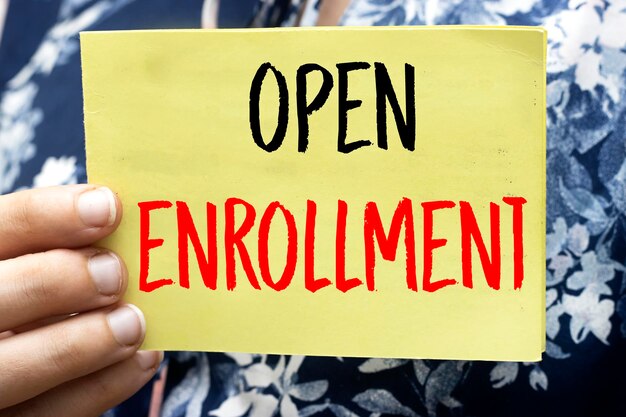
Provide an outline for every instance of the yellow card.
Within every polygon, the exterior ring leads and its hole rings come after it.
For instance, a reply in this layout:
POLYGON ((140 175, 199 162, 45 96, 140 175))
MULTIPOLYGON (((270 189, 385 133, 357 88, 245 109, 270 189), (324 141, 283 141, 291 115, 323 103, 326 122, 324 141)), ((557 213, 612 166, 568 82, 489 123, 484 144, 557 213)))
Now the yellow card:
POLYGON ((247 30, 190 30, 81 33, 88 175, 91 183, 107 185, 119 194, 125 210, 119 230, 102 243, 124 257, 131 277, 126 300, 142 308, 147 320, 146 349, 193 350, 378 357, 539 361, 545 340, 545 30, 536 27, 398 27, 247 30))

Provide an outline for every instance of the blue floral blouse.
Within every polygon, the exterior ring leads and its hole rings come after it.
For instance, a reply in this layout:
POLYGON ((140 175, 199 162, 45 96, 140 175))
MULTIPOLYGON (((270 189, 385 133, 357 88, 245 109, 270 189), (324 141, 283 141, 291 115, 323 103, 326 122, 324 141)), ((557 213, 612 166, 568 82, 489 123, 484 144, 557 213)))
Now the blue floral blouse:
MULTIPOLYGON (((484 362, 289 356, 223 353, 170 353, 156 378, 129 401, 106 413, 105 417, 305 416, 626 416, 626 44, 626 0, 353 0, 340 21, 344 25, 436 25, 440 24, 539 25, 548 28, 547 123, 547 350, 541 363, 484 362)), ((200 27, 212 0, 10 0, 3 30, 0 25, 0 194, 24 188, 86 182, 78 31, 93 30, 200 27)), ((223 0, 216 19, 220 27, 306 25, 315 23, 320 0, 223 0)))

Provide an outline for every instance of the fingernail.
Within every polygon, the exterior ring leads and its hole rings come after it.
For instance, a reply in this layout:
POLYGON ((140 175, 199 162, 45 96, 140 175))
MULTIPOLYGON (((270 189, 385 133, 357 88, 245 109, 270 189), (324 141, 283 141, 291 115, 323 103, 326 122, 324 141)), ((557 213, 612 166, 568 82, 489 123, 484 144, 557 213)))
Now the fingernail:
POLYGON ((125 346, 135 345, 141 341, 145 333, 145 322, 143 314, 135 305, 125 305, 108 314, 108 322, 114 337, 119 344, 125 346))
POLYGON ((80 218, 87 226, 96 227, 110 226, 116 221, 116 201, 113 193, 108 187, 101 187, 83 193, 79 196, 77 205, 80 218))
POLYGON ((137 351, 136 354, 136 358, 138 362, 140 367, 144 370, 149 370, 157 368, 163 359, 163 352, 157 351, 137 351))
POLYGON ((110 253, 100 253, 91 257, 88 262, 88 270, 100 294, 105 295, 111 295, 118 294, 121 288, 122 280, 122 271, 119 259, 114 255, 110 253))

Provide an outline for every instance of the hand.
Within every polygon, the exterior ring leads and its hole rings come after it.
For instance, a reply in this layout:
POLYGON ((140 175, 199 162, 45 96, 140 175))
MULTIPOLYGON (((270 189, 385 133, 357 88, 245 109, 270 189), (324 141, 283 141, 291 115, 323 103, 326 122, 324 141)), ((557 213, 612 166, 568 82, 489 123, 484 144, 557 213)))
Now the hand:
POLYGON ((87 185, 77 185, 31 190, 0 196, 0 365, 0 416, 75 417, 97 416, 132 395, 154 375, 162 358, 161 352, 136 351, 144 338, 145 324, 142 313, 135 307, 118 303, 127 285, 127 272, 124 264, 118 256, 108 251, 88 246, 114 231, 120 222, 122 210, 120 202, 108 188, 87 185))

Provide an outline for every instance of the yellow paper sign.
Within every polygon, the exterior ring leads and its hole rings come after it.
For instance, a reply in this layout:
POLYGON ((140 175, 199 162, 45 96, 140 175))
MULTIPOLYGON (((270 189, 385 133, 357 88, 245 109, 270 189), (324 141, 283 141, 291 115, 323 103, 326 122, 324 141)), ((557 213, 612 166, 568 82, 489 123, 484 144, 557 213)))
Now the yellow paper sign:
POLYGON ((119 230, 101 244, 122 254, 131 275, 126 299, 144 310, 148 327, 144 348, 349 356, 539 361, 545 340, 545 31, 535 27, 401 27, 250 30, 95 32, 81 34, 88 174, 90 182, 109 186, 119 194, 125 210, 119 230))

